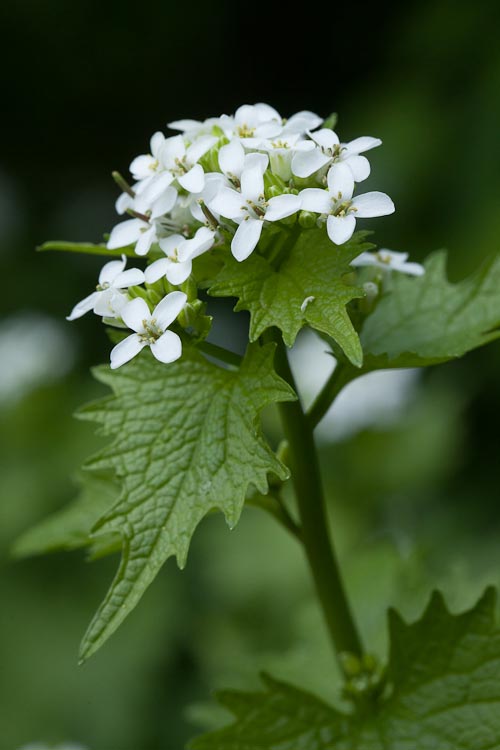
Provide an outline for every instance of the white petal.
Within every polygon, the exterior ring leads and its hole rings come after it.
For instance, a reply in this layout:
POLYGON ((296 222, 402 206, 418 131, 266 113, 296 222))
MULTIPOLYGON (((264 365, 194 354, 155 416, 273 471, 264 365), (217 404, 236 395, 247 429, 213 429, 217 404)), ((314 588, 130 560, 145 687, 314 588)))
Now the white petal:
POLYGON ((141 235, 141 230, 150 226, 145 222, 138 219, 131 219, 120 223, 113 228, 107 243, 107 249, 118 249, 135 243, 141 235))
POLYGON ((122 318, 127 327, 138 333, 144 333, 144 321, 149 321, 151 317, 150 310, 145 300, 138 296, 126 304, 121 311, 122 318))
POLYGON ((183 242, 179 249, 178 257, 180 262, 191 260, 205 252, 213 246, 215 238, 215 232, 205 227, 201 227, 192 239, 186 240, 183 242))
POLYGON ((322 148, 327 149, 332 149, 339 144, 339 138, 335 132, 328 128, 324 128, 315 132, 309 133, 310 137, 322 148))
POLYGON ((274 138, 278 137, 281 133, 283 129, 281 123, 273 121, 269 121, 258 125, 255 130, 255 136, 259 138, 274 138))
POLYGON ((364 136, 353 140, 346 144, 344 144, 347 148, 350 153, 358 154, 366 151, 376 147, 382 144, 381 139, 372 137, 364 136))
POLYGON ((133 197, 128 194, 124 192, 118 198, 115 203, 115 210, 119 215, 123 215, 128 209, 133 207, 134 201, 133 197))
POLYGON ((236 111, 234 115, 234 119, 237 124, 241 126, 256 127, 259 123, 260 119, 257 111, 254 105, 241 105, 236 111))
POLYGON ((202 126, 203 122, 191 119, 180 119, 180 120, 169 122, 168 126, 170 129, 182 131, 195 130, 202 126))
POLYGON ((364 252, 351 261, 351 265, 355 267, 372 266, 376 266, 380 264, 380 262, 377 258, 375 253, 368 252, 364 252))
POLYGON ((117 289, 111 287, 103 291, 100 295, 94 307, 94 312, 101 317, 121 317, 121 311, 128 301, 128 297, 117 289))
POLYGON ((277 221, 298 212, 301 208, 302 201, 300 195, 288 194, 284 194, 282 195, 273 197, 269 201, 265 216, 265 221, 277 221))
POLYGON ((356 220, 354 216, 351 214, 343 217, 338 217, 330 215, 327 220, 327 232, 329 237, 335 244, 339 245, 343 244, 351 238, 355 228, 356 220))
POLYGON ((137 181, 150 176, 155 166, 155 159, 149 154, 147 155, 141 155, 136 157, 129 165, 129 171, 137 181))
POLYGON ((313 130, 321 125, 323 119, 314 113, 309 111, 300 111, 289 118, 285 124, 283 132, 288 133, 303 133, 309 130, 313 130))
POLYGON ((183 262, 170 262, 166 272, 166 276, 169 282, 174 285, 182 284, 190 276, 192 269, 192 263, 190 259, 183 262))
POLYGON ((174 180, 174 176, 169 171, 163 171, 163 172, 155 174, 152 179, 148 181, 147 185, 140 190, 135 206, 136 210, 143 212, 151 207, 152 204, 164 193, 174 180))
POLYGON ((145 279, 148 284, 152 284, 159 280, 160 278, 165 277, 168 269, 173 262, 168 258, 160 258, 148 266, 145 271, 145 279))
POLYGON ((140 256, 147 255, 152 244, 156 238, 156 228, 153 226, 146 231, 141 234, 136 244, 135 249, 135 253, 140 256))
POLYGON ((142 270, 135 268, 131 268, 118 274, 115 278, 112 285, 117 289, 121 289, 139 285, 143 283, 145 279, 144 273, 142 270))
POLYGON ((369 161, 366 157, 359 155, 353 154, 344 159, 343 163, 347 164, 351 170, 355 182, 360 182, 366 179, 369 175, 371 170, 369 161))
POLYGON ((326 190, 318 188, 308 188, 303 190, 299 193, 302 202, 301 206, 302 210, 320 213, 329 213, 332 207, 332 199, 330 193, 326 190))
POLYGON ((178 179, 179 184, 187 191, 193 193, 199 193, 203 190, 204 184, 204 172, 202 166, 197 164, 188 171, 188 172, 178 179))
POLYGON ((134 187, 134 191, 138 197, 142 193, 148 188, 151 183, 158 179, 158 176, 164 172, 153 172, 148 176, 142 179, 135 183, 134 187))
POLYGON ((99 277, 99 284, 103 285, 106 283, 111 284, 116 277, 122 272, 126 265, 126 256, 122 255, 120 260, 114 260, 109 262, 104 265, 100 272, 99 277))
POLYGON ((200 197, 208 204, 217 194, 222 187, 231 187, 224 175, 220 173, 205 173, 205 185, 200 197))
POLYGON ((177 317, 185 305, 187 299, 187 295, 179 291, 169 293, 166 297, 164 297, 161 301, 154 309, 151 317, 155 318, 160 329, 165 330, 177 317))
POLYGON ((244 164, 245 153, 241 143, 237 140, 232 140, 229 144, 222 146, 218 154, 218 160, 221 171, 229 175, 233 175, 239 178, 243 170, 244 164))
POLYGON ((161 150, 161 162, 165 167, 167 169, 176 168, 176 159, 182 160, 186 153, 186 149, 183 135, 177 135, 166 139, 161 150))
POLYGON ((253 166, 249 168, 245 168, 241 176, 241 192, 245 200, 258 201, 259 197, 264 194, 264 183, 262 171, 260 166, 253 166))
POLYGON ((152 135, 150 142, 150 146, 151 154, 155 157, 156 161, 160 159, 161 150, 166 139, 163 133, 158 131, 152 135))
POLYGON ((208 204, 210 209, 227 218, 237 220, 242 218, 245 214, 244 206, 245 204, 245 199, 240 192, 224 186, 208 204))
POLYGON ((276 109, 265 103, 258 103, 254 105, 254 109, 257 113, 258 118, 259 122, 266 122, 274 120, 281 124, 282 120, 281 116, 276 109))
POLYGON ((231 245, 231 250, 234 257, 239 261, 243 261, 252 253, 259 241, 263 227, 263 221, 255 219, 250 217, 241 222, 233 238, 231 245))
POLYGON ((96 303, 100 296, 101 292, 95 291, 85 298, 76 304, 70 314, 66 318, 66 320, 71 321, 75 320, 79 318, 94 308, 95 303, 96 303))
POLYGON ((299 139, 293 144, 293 148, 294 152, 301 151, 311 151, 317 148, 316 144, 310 139, 299 139))
POLYGON ((112 350, 110 356, 111 360, 110 365, 111 369, 116 369, 132 359, 135 356, 146 346, 146 343, 142 341, 137 334, 132 334, 117 344, 112 350))
POLYGON ((170 212, 174 207, 176 203, 178 195, 177 190, 171 184, 165 191, 153 204, 151 208, 151 218, 154 219, 170 212))
POLYGON ((425 268, 421 264, 414 262, 409 262, 400 267, 395 267, 395 270, 411 275, 416 276, 421 276, 425 274, 425 268))
POLYGON ((184 236, 180 234, 174 234, 159 240, 159 245, 163 252, 168 256, 172 255, 180 246, 185 240, 184 236))
POLYGON ((366 218, 382 216, 392 214, 395 210, 394 204, 390 197, 384 193, 375 191, 356 196, 353 200, 351 204, 357 208, 356 215, 357 218, 366 218))
POLYGON ((182 343, 180 337, 175 333, 171 331, 166 331, 155 343, 151 344, 151 351, 156 359, 163 363, 170 363, 180 358, 182 351, 182 343))
POLYGON ((265 139, 260 136, 258 137, 252 137, 238 138, 243 147, 247 150, 257 149, 261 149, 263 143, 265 139))
POLYGON ((293 157, 291 166, 293 174, 299 177, 304 178, 308 177, 320 169, 331 161, 330 157, 324 154, 318 147, 313 150, 296 152, 293 157))
POLYGON ((186 155, 187 163, 193 165, 216 144, 218 139, 214 136, 208 135, 203 135, 198 138, 187 148, 186 155))
POLYGON ((354 179, 353 174, 349 167, 344 163, 340 162, 333 165, 330 169, 327 176, 328 189, 331 195, 334 199, 349 200, 352 196, 354 189, 354 179))
POLYGON ((263 174, 267 168, 269 162, 269 158, 267 154, 257 153, 250 153, 245 156, 244 165, 244 169, 250 169, 254 168, 259 170, 263 174))

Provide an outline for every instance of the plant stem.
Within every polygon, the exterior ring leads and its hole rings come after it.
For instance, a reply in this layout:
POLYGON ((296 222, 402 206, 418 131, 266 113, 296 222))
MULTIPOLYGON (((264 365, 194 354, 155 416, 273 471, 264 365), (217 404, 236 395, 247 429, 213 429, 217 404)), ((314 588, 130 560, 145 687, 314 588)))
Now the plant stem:
POLYGON ((340 392, 348 383, 357 378, 361 374, 359 370, 348 363, 338 361, 333 372, 309 409, 307 415, 307 419, 311 428, 314 429, 325 416, 331 405, 340 392))
POLYGON ((227 364, 233 368, 238 369, 241 364, 242 360, 241 356, 231 351, 205 340, 198 344, 199 349, 206 354, 227 364))
MULTIPOLYGON (((329 535, 327 518, 317 455, 311 422, 306 416, 299 401, 279 403, 284 432, 289 444, 292 479, 297 501, 301 525, 301 535, 305 551, 331 639, 338 657, 347 651, 361 657, 363 651, 361 641, 350 609, 336 557, 329 535)), ((275 362, 277 372, 296 390, 295 384, 281 337, 275 330, 272 337, 277 343, 275 362)))

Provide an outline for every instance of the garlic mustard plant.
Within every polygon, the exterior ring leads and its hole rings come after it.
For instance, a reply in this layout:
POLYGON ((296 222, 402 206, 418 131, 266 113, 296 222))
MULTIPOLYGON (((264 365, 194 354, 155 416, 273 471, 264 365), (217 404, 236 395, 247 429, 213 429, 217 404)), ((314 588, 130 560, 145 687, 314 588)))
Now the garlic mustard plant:
MULTIPOLYGON (((376 248, 358 221, 391 215, 396 207, 386 192, 356 188, 372 174, 366 154, 382 144, 378 137, 363 136, 343 141, 333 128, 335 121, 304 109, 285 119, 271 104, 243 104, 233 113, 170 122, 170 133, 154 132, 147 151, 131 160, 129 177, 112 173, 120 191, 115 208, 122 218, 99 245, 49 241, 41 249, 89 253, 107 258, 94 292, 75 305, 67 319, 72 322, 91 310, 103 319, 113 343, 110 365, 96 369, 96 377, 112 389, 110 397, 83 408, 79 416, 97 422, 111 442, 87 464, 109 488, 105 504, 88 503, 89 491, 83 493, 74 513, 64 511, 50 522, 50 549, 74 547, 76 538, 97 558, 122 546, 119 570, 82 639, 81 662, 94 655, 130 614, 169 557, 184 567, 193 534, 205 516, 219 510, 233 529, 245 506, 259 507, 281 525, 303 549, 338 667, 330 676, 336 707, 309 694, 303 685, 293 686, 264 675, 262 691, 221 693, 220 699, 234 716, 233 723, 198 738, 190 747, 195 750, 332 750, 337 747, 365 750, 420 750, 426 748, 481 750, 500 748, 500 632, 494 620, 494 595, 489 590, 469 612, 452 616, 436 593, 420 620, 409 626, 396 614, 391 615, 387 663, 363 640, 333 546, 314 431, 345 386, 370 371, 432 366, 455 358, 500 337, 500 258, 494 256, 473 276, 453 285, 447 279, 444 252, 432 254, 423 264, 408 260, 408 253, 376 248), (304 327, 313 330, 335 366, 306 411, 286 353, 304 327), (213 342, 212 319, 224 313, 216 298, 236 299, 235 311, 248 311, 248 342, 243 355, 227 333, 224 347, 213 342), (279 412, 282 430, 269 441, 262 410, 271 404, 279 412)), ((23 555, 44 551, 44 525, 18 542, 23 555)))

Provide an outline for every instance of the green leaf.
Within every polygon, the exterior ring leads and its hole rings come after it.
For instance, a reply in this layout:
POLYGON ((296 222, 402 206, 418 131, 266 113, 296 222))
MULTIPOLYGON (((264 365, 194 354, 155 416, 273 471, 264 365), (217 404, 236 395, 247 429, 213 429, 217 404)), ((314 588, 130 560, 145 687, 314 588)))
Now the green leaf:
POLYGON ((490 588, 473 609, 460 615, 452 615, 446 608, 440 594, 434 594, 422 618, 409 626, 394 611, 390 615, 390 652, 386 694, 369 712, 354 714, 340 712, 312 695, 265 676, 266 691, 258 693, 224 692, 219 695, 220 702, 235 716, 235 722, 226 728, 205 735, 192 742, 190 750, 354 750, 500 750, 500 631, 494 622, 495 594, 490 588))
POLYGON ((392 291, 382 298, 372 315, 368 317, 361 333, 361 340, 368 368, 402 367, 425 366, 445 361, 462 355, 499 337, 500 333, 500 260, 498 256, 489 260, 474 274, 457 284, 451 284, 446 278, 446 253, 440 252, 431 256, 427 261, 425 275, 416 278, 394 273, 392 291))
POLYGON ((130 246, 113 250, 108 249, 105 244, 77 243, 62 241, 48 241, 37 247, 37 251, 41 252, 50 251, 58 251, 85 254, 96 255, 108 257, 120 257, 123 255, 130 257, 138 258, 134 251, 134 247, 130 246))
POLYGON ((114 631, 137 603, 168 557, 175 555, 180 566, 184 567, 191 538, 200 520, 213 509, 221 509, 232 528, 238 521, 249 485, 254 485, 262 494, 267 491, 267 474, 272 473, 285 480, 289 471, 276 457, 262 436, 258 422, 259 412, 269 403, 295 399, 293 391, 272 369, 274 346, 252 345, 249 349, 238 371, 223 369, 209 362, 195 348, 186 348, 181 359, 171 365, 162 365, 146 352, 116 372, 104 366, 96 371, 97 378, 111 387, 115 395, 85 408, 79 416, 102 423, 103 434, 114 436, 112 443, 89 462, 88 468, 100 471, 112 469, 121 483, 122 491, 117 503, 97 524, 95 533, 120 533, 123 543, 121 564, 109 591, 89 627, 81 647, 82 661, 94 653, 114 631))
POLYGON ((109 479, 88 475, 81 480, 82 486, 79 496, 70 505, 55 513, 24 533, 15 543, 12 552, 17 557, 23 557, 48 553, 60 550, 72 550, 91 545, 94 543, 91 533, 92 529, 101 516, 113 506, 118 494, 117 484, 109 479))
POLYGON ((301 232, 296 242, 277 271, 264 256, 254 253, 241 264, 229 255, 222 271, 209 291, 211 295, 219 297, 233 296, 239 298, 235 310, 249 310, 251 315, 250 330, 250 340, 255 341, 268 327, 277 326, 283 333, 283 338, 287 346, 292 346, 300 329, 306 325, 327 334, 336 341, 356 367, 362 364, 362 352, 358 337, 345 307, 351 300, 364 296, 360 288, 346 284, 343 278, 351 270, 349 262, 362 252, 373 247, 370 243, 364 243, 365 233, 357 233, 350 242, 338 247, 332 244, 323 228, 301 232))

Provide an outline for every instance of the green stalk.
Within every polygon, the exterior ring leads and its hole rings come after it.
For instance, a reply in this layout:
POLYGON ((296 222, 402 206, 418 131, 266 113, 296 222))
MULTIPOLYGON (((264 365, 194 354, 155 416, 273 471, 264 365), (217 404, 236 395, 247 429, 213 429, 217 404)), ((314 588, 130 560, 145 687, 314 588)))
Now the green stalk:
MULTIPOLYGON (((336 557, 329 534, 324 497, 312 424, 305 414, 299 401, 279 403, 280 413, 286 438, 288 442, 293 484, 295 491, 300 519, 301 538, 331 639, 338 657, 347 652, 362 657, 363 649, 347 598, 336 557)), ((288 361, 285 348, 280 335, 276 330, 272 338, 277 344, 275 363, 277 372, 297 391, 288 361)))
POLYGON ((210 356, 223 362, 231 367, 231 368, 238 369, 241 364, 243 358, 236 353, 205 340, 198 343, 198 347, 201 351, 210 356))
POLYGON ((334 370, 308 411, 307 416, 308 421, 312 429, 316 427, 325 415, 332 404, 340 392, 348 383, 357 378, 361 374, 360 371, 349 363, 338 362, 334 370))

